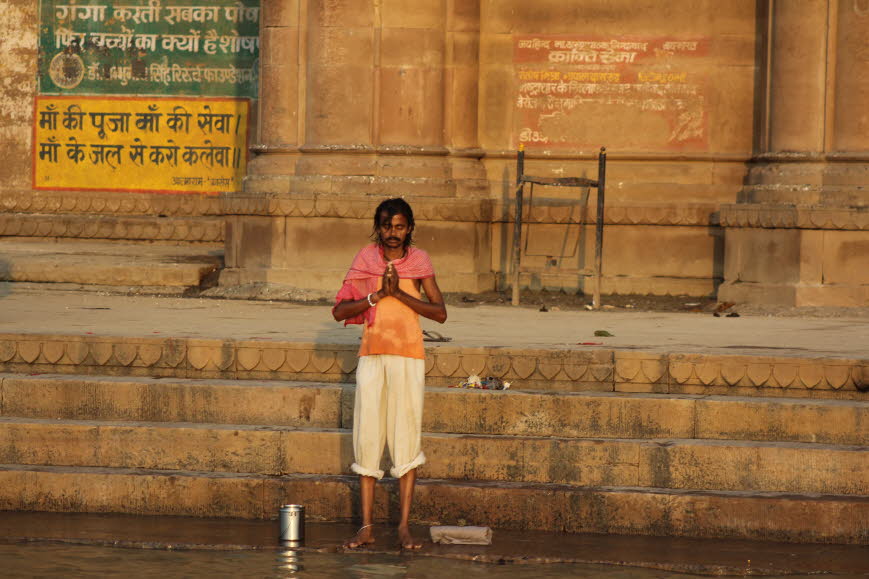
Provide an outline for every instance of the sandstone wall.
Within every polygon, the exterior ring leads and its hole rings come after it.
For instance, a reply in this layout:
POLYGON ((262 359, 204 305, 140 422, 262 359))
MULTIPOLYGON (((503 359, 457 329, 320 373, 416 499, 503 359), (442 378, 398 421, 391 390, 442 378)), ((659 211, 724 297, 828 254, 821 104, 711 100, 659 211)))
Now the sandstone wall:
MULTIPOLYGON (((608 146, 609 156, 603 292, 710 294, 723 277, 723 235, 717 221, 718 204, 737 201, 755 145, 761 41, 765 15, 755 1, 728 2, 698 1, 676 7, 650 1, 529 2, 491 0, 299 2, 280 0, 264 3, 263 120, 244 192, 224 196, 230 230, 224 283, 274 282, 318 289, 333 288, 369 228, 370 212, 382 196, 407 195, 420 213, 420 240, 439 263, 443 279, 463 280, 449 289, 474 292, 504 286, 511 259, 512 216, 517 147, 527 148, 526 172, 540 176, 596 176, 598 147, 608 146), (327 235, 338 253, 323 261, 326 271, 309 272, 299 239, 316 232, 327 235), (593 52, 578 48, 582 62, 565 62, 553 53, 557 41, 569 47, 594 46, 593 52), (548 50, 528 48, 535 43, 548 43, 548 50), (549 96, 559 97, 561 105, 550 107, 549 96)), ((526 216, 522 285, 584 290, 593 247, 594 191, 538 187, 526 216)))
POLYGON ((0 81, 2 93, 0 100, 0 167, 0 194, 19 192, 29 192, 31 181, 31 142, 33 110, 33 99, 36 93, 35 75, 37 54, 37 6, 32 0, 5 0, 0 10, 0 68, 3 72, 0 81))
MULTIPOLYGON (((483 1, 480 61, 480 140, 493 198, 509 203, 515 171, 513 152, 520 142, 527 146, 526 172, 532 175, 597 177, 594 155, 600 145, 608 147, 607 202, 604 260, 604 292, 710 294, 722 276, 723 235, 717 224, 718 203, 735 201, 746 173, 746 162, 753 152, 757 76, 758 22, 756 2, 694 2, 673 4, 629 1, 571 3, 548 0, 532 3, 517 1, 483 1), (536 40, 563 43, 548 54, 566 49, 571 41, 616 39, 650 44, 646 52, 639 51, 633 64, 600 64, 601 52, 574 65, 528 60, 519 43, 536 40), (588 82, 588 73, 614 72, 621 77, 614 83, 586 83, 581 89, 622 89, 603 96, 590 92, 571 111, 539 110, 530 115, 520 101, 540 88, 525 83, 537 80, 536 71, 553 71, 588 82), (665 41, 696 41, 689 51, 664 51, 665 41), (659 92, 645 91, 650 80, 662 80, 659 92), (679 94, 678 88, 694 89, 696 94, 679 94), (696 115, 686 124, 680 116, 696 115)), ((580 205, 571 209, 568 200, 583 201, 582 192, 572 189, 536 187, 526 241, 529 284, 558 287, 585 286, 577 271, 590 266, 593 249, 594 190, 584 216, 580 205)), ((512 227, 502 226, 493 229, 493 269, 502 272, 508 268, 509 250, 512 227)))
MULTIPOLYGON (((713 293, 730 271, 735 283, 764 284, 747 273, 772 266, 776 260, 751 261, 761 233, 736 231, 749 221, 773 229, 780 220, 759 218, 756 203, 802 203, 813 216, 830 202, 847 213, 842 219, 862 225, 865 200, 864 61, 860 47, 869 18, 861 3, 817 0, 798 5, 755 0, 660 2, 653 0, 524 1, 516 0, 262 0, 260 98, 252 117, 252 152, 243 190, 218 196, 32 190, 30 184, 37 15, 33 1, 8 0, 4 28, 2 126, 4 163, 0 169, 0 197, 7 215, 0 219, 0 235, 148 240, 151 230, 162 241, 225 241, 227 266, 220 284, 277 283, 312 289, 332 289, 368 232, 371 209, 385 196, 406 195, 419 213, 419 240, 432 254, 450 291, 481 291, 506 286, 510 263, 517 148, 526 148, 526 173, 542 177, 597 176, 597 150, 608 147, 603 292, 701 295, 713 293), (172 227, 149 228, 128 217, 179 218, 172 227), (312 234, 329 238, 326 250, 308 247, 312 234), (311 272, 309 252, 317 253, 320 272, 311 272), (735 261, 725 268, 727 246, 735 261), (94 227, 93 215, 106 217, 94 227), (733 230, 726 245, 725 227, 733 230)), ((595 191, 537 186, 526 210, 521 284, 534 288, 585 290, 593 251, 595 191)), ((863 279, 843 273, 864 262, 863 225, 847 226, 850 237, 806 234, 802 250, 783 246, 791 267, 816 255, 839 255, 817 279, 844 279, 852 302, 864 299, 863 279), (840 249, 823 250, 815 243, 828 238, 840 249)))

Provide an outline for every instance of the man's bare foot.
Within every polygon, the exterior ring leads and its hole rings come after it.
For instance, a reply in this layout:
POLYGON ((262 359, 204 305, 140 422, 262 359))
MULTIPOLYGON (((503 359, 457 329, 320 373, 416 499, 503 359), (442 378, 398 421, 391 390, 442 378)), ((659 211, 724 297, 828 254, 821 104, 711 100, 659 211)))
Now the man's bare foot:
POLYGON ((375 541, 373 534, 373 524, 372 524, 362 526, 354 537, 344 542, 343 546, 346 548, 355 549, 369 544, 373 544, 375 541))
POLYGON ((398 526, 398 534, 400 545, 402 549, 419 549, 422 547, 422 543, 414 539, 410 532, 409 528, 406 526, 398 526))

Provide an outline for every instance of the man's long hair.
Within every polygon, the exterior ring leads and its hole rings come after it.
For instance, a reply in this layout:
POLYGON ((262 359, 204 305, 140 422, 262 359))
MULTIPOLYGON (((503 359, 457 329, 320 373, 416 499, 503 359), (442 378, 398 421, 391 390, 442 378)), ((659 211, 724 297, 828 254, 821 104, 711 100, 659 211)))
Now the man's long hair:
POLYGON ((374 215, 374 226, 372 236, 372 240, 382 245, 379 230, 380 225, 385 218, 388 222, 397 214, 403 215, 407 220, 409 229, 408 233, 404 240, 404 247, 408 247, 413 244, 412 235, 415 228, 415 223, 411 207, 403 198, 390 198, 380 203, 376 209, 374 215))

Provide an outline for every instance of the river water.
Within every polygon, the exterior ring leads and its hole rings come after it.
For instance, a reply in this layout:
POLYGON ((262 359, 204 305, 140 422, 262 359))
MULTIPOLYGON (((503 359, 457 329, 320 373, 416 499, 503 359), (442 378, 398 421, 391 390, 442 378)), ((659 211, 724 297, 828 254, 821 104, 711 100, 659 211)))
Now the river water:
POLYGON ((64 578, 91 577, 152 577, 165 579, 179 577, 235 578, 318 578, 381 579, 391 578, 442 579, 508 578, 513 579, 597 578, 608 579, 681 579, 702 576, 650 569, 605 565, 575 564, 490 564, 415 555, 387 555, 381 554, 304 552, 276 549, 227 551, 221 550, 183 550, 122 548, 90 545, 40 542, 0 545, 0 577, 41 577, 64 578))

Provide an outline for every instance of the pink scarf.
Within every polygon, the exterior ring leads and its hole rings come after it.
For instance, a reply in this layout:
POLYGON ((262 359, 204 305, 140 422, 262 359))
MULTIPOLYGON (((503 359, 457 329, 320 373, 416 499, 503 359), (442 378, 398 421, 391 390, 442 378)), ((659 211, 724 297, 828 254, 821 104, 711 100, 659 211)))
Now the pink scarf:
MULTIPOLYGON (((335 299, 336 306, 343 301, 354 301, 365 298, 370 294, 377 291, 378 280, 382 277, 388 263, 384 257, 382 248, 374 242, 360 250, 355 257, 341 287, 335 299)), ((422 279, 434 276, 434 271, 429 256, 425 251, 412 247, 408 247, 405 256, 391 262, 400 278, 407 279, 422 279)), ((375 306, 356 316, 345 320, 345 326, 349 324, 361 324, 366 321, 369 326, 374 323, 377 308, 375 306)))

